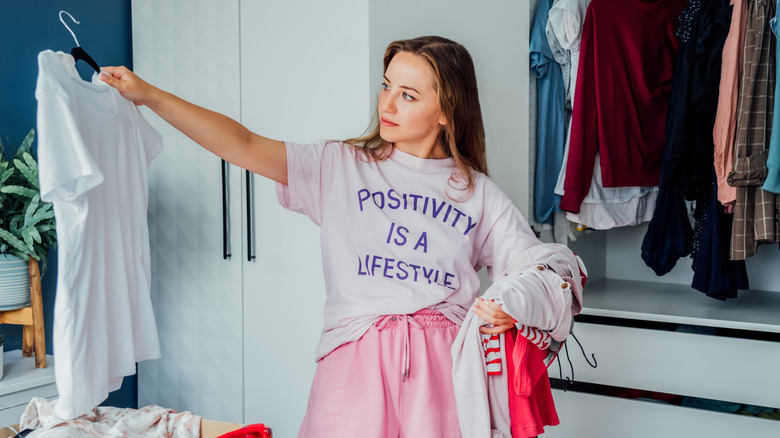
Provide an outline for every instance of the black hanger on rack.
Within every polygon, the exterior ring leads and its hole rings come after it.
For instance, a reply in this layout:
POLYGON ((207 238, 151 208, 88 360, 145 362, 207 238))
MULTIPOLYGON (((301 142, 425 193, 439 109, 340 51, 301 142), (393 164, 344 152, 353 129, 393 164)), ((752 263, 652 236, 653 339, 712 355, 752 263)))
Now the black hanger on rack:
POLYGON ((77 46, 71 50, 71 54, 76 62, 82 60, 88 63, 95 71, 95 72, 100 73, 100 69, 97 63, 80 45, 73 31, 65 22, 62 15, 63 13, 68 15, 76 24, 81 24, 71 14, 66 11, 62 10, 59 13, 59 17, 61 22, 68 30, 71 34, 77 46))

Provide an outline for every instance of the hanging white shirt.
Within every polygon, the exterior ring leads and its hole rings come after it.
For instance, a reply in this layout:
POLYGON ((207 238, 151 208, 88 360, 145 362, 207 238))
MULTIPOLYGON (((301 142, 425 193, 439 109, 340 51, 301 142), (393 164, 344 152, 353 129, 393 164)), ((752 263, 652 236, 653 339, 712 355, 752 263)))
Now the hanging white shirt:
POLYGON ((148 192, 148 166, 162 147, 161 136, 143 118, 133 103, 94 76, 91 83, 79 78, 72 55, 46 50, 38 55, 39 71, 36 87, 40 192, 42 199, 53 203, 58 237, 58 271, 54 315, 53 339, 56 381, 59 395, 54 412, 61 418, 70 419, 90 411, 107 398, 108 394, 120 387, 124 376, 134 374, 136 362, 160 357, 160 349, 150 295, 151 280, 149 236, 147 218, 148 192))
POLYGON ((566 95, 568 108, 573 108, 572 103, 576 84, 579 61, 581 32, 590 0, 559 0, 554 3, 549 12, 549 18, 545 29, 548 41, 551 47, 556 47, 553 51, 555 61, 561 64, 562 70, 569 73, 569 77, 564 77, 564 82, 570 84, 566 95))

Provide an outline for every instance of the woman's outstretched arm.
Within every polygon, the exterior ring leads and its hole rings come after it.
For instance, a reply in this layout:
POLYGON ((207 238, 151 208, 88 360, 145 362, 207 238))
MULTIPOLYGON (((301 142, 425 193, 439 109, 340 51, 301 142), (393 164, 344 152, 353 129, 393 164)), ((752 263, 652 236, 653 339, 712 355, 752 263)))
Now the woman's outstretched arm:
POLYGON ((104 73, 100 75, 101 80, 114 87, 126 98, 138 105, 146 105, 162 118, 194 141, 213 153, 231 163, 278 182, 287 184, 287 158, 284 143, 257 135, 229 117, 198 106, 157 88, 143 80, 125 67, 103 67, 104 73))

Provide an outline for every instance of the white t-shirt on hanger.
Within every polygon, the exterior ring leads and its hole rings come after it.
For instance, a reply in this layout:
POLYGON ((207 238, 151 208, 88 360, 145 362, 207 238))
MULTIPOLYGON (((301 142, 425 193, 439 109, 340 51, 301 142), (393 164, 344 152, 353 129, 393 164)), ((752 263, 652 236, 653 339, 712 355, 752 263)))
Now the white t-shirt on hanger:
POLYGON ((147 218, 148 194, 148 166, 162 147, 161 136, 143 118, 133 103, 94 76, 91 83, 82 80, 75 69, 73 56, 65 53, 47 50, 38 54, 39 72, 36 87, 40 192, 43 200, 53 202, 58 236, 58 268, 53 337, 55 374, 59 397, 55 405, 56 416, 68 419, 84 414, 105 400, 110 392, 120 388, 123 376, 135 374, 135 362, 160 357, 159 340, 150 296, 151 280, 149 236, 147 218))

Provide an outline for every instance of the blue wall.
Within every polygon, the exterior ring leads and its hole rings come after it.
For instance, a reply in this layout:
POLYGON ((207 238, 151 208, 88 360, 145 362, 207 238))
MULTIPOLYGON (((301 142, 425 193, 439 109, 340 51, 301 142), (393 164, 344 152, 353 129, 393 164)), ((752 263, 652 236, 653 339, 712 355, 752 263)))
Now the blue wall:
MULTIPOLYGON (((36 102, 34 94, 37 72, 37 53, 47 49, 69 52, 75 45, 72 36, 59 20, 59 10, 67 10, 81 24, 75 24, 63 13, 64 19, 74 32, 80 44, 101 66, 120 65, 132 66, 131 9, 130 0, 27 0, 23 1, 1 0, 0 5, 0 137, 8 149, 9 143, 18 146, 30 129, 36 127, 36 102)), ((51 342, 52 334, 53 307, 57 277, 56 251, 52 251, 49 257, 49 267, 43 281, 44 318, 46 329, 46 350, 50 355, 53 351, 51 342)), ((121 407, 137 407, 137 380, 135 376, 124 378, 122 389, 112 392, 104 404, 121 407)), ((6 335, 5 350, 21 349, 21 326, 0 325, 0 333, 6 335)), ((83 78, 90 78, 93 71, 85 62, 81 61, 76 64, 83 78)))

